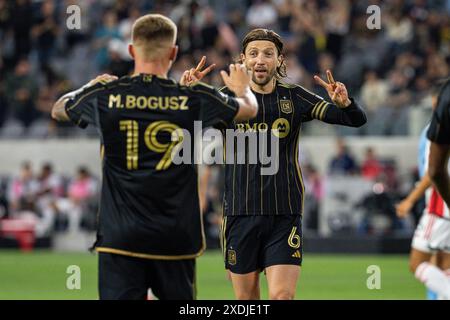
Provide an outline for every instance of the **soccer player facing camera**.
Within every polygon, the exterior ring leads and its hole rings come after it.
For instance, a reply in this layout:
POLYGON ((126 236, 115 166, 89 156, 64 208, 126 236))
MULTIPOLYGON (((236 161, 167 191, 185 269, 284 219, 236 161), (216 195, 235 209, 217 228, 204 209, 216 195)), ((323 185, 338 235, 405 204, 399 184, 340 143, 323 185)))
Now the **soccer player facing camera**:
POLYGON ((94 247, 99 254, 99 299, 145 299, 149 287, 159 299, 195 299, 195 259, 206 249, 199 206, 196 165, 183 163, 178 165, 172 163, 172 151, 182 143, 184 132, 188 131, 193 136, 195 120, 201 120, 204 126, 214 126, 221 122, 246 121, 257 114, 257 102, 249 87, 250 76, 245 68, 238 64, 230 66, 230 74, 222 73, 223 79, 232 89, 236 98, 228 96, 205 84, 197 83, 187 87, 167 78, 167 74, 177 54, 176 37, 177 27, 169 18, 156 14, 140 17, 133 26, 132 43, 128 49, 135 62, 134 75, 119 78, 107 75, 100 76, 82 88, 60 98, 53 107, 52 116, 59 121, 71 121, 81 127, 92 125, 98 128, 102 145, 102 162, 103 180, 97 237, 94 247))
MULTIPOLYGON (((326 90, 332 102, 329 102, 298 85, 285 84, 281 79, 286 76, 286 67, 283 54, 283 43, 279 35, 271 30, 263 29, 254 29, 243 38, 241 58, 242 62, 252 74, 250 86, 258 101, 259 109, 256 118, 245 121, 246 125, 242 127, 242 121, 230 121, 226 127, 241 130, 245 128, 267 128, 279 138, 278 160, 280 169, 273 175, 261 175, 261 164, 225 164, 225 175, 224 214, 222 228, 222 240, 225 265, 230 273, 236 299, 260 299, 259 273, 264 270, 267 278, 270 299, 293 299, 302 261, 302 219, 304 195, 305 191, 298 159, 298 146, 302 123, 315 119, 328 123, 356 127, 362 126, 366 121, 365 114, 355 101, 349 97, 345 85, 334 80, 331 72, 327 71, 328 83, 316 76, 315 81, 326 90)), ((221 91, 232 95, 229 87, 221 91)))

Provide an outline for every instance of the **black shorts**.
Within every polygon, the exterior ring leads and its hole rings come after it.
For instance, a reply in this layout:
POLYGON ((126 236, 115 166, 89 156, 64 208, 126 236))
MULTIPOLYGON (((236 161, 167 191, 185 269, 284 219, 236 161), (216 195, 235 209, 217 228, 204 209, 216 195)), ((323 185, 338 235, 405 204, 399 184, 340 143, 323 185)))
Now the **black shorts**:
POLYGON ((302 219, 301 215, 296 215, 242 216, 228 216, 223 218, 222 233, 222 247, 225 263, 225 267, 234 273, 240 274, 244 274, 255 271, 262 271, 268 266, 285 264, 301 266, 303 254, 302 219))
POLYGON ((192 300, 196 298, 195 275, 195 259, 177 260, 153 260, 108 253, 99 253, 99 296, 101 300, 142 300, 147 298, 148 289, 150 288, 155 296, 161 300, 192 300))

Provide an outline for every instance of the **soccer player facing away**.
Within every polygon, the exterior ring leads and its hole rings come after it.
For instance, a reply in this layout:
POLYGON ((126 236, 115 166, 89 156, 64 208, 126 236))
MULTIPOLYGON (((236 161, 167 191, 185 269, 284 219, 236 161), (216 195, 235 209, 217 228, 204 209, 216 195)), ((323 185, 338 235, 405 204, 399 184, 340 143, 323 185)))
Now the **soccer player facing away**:
POLYGON ((243 121, 255 116, 258 108, 256 100, 249 87, 250 76, 242 65, 230 65, 230 75, 222 71, 224 82, 230 85, 237 98, 230 97, 205 84, 199 83, 187 87, 167 78, 167 74, 177 54, 176 37, 177 27, 169 18, 156 14, 150 14, 140 18, 134 23, 129 51, 135 62, 134 76, 117 78, 107 75, 100 76, 81 89, 61 97, 53 107, 52 116, 59 121, 71 121, 82 127, 93 125, 97 127, 101 138, 103 180, 97 237, 94 247, 99 254, 99 299, 145 299, 149 287, 159 299, 195 299, 195 258, 202 254, 205 248, 197 187, 197 169, 192 160, 190 164, 173 165, 172 151, 180 145, 182 140, 188 138, 184 132, 189 131, 193 143, 194 120, 201 120, 204 127, 234 120, 243 121))
MULTIPOLYGON (((330 103, 300 86, 283 83, 281 79, 286 76, 286 68, 283 55, 283 44, 280 36, 271 30, 263 29, 254 29, 243 38, 241 60, 252 73, 250 85, 257 98, 259 106, 257 117, 251 120, 230 122, 228 127, 244 132, 250 128, 267 128, 279 137, 278 172, 273 175, 261 175, 261 164, 225 164, 226 176, 224 200, 224 215, 222 229, 222 241, 226 268, 230 273, 236 299, 260 299, 259 273, 265 269, 270 299, 293 299, 302 261, 302 220, 304 192, 304 185, 298 161, 298 145, 302 123, 315 119, 328 123, 356 127, 362 126, 366 121, 365 114, 355 101, 349 97, 344 84, 334 81, 331 72, 327 71, 328 83, 316 76, 317 83, 326 89, 333 103, 330 103)), ((231 93, 230 88, 224 88, 222 92, 231 93)))
POLYGON ((447 80, 442 89, 439 95, 436 109, 433 113, 433 116, 427 134, 428 139, 431 141, 428 171, 430 177, 435 187, 431 196, 429 208, 430 215, 427 221, 421 222, 416 230, 416 234, 422 235, 428 241, 421 241, 428 251, 439 250, 445 253, 441 255, 439 264, 441 269, 433 265, 428 262, 431 254, 426 251, 422 253, 423 259, 419 263, 412 266, 412 271, 415 272, 416 277, 430 289, 437 293, 442 299, 450 299, 450 215, 449 211, 450 201, 450 180, 448 168, 448 163, 450 148, 450 80, 447 80))
MULTIPOLYGON (((419 151, 419 172, 421 179, 407 197, 396 206, 397 216, 403 218, 407 216, 417 201, 425 195, 425 209, 417 226, 414 235, 411 246, 410 261, 410 271, 417 276, 419 281, 424 282, 424 278, 418 271, 418 266, 425 262, 428 264, 435 266, 443 272, 450 267, 450 256, 449 252, 450 248, 446 249, 446 245, 450 245, 446 239, 445 234, 450 235, 450 222, 441 216, 445 210, 444 203, 436 189, 432 186, 432 182, 428 172, 428 167, 431 141, 427 139, 427 135, 429 124, 423 130, 420 136, 419 151)), ((436 110, 441 85, 437 84, 432 90, 432 109, 436 110)), ((428 298, 434 300, 440 297, 433 291, 428 288, 428 298)))

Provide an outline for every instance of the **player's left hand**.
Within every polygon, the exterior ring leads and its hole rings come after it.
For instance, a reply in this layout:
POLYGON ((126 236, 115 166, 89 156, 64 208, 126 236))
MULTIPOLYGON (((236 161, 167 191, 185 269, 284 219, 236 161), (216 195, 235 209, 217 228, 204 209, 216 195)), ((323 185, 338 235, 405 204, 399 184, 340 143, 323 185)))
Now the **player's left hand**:
POLYGON ((91 86, 94 85, 99 82, 104 83, 110 82, 118 79, 118 77, 114 75, 107 74, 103 74, 96 77, 96 78, 90 81, 87 85, 87 86, 91 86))
POLYGON ((327 70, 326 73, 328 79, 328 83, 323 80, 317 75, 314 76, 315 81, 326 90, 329 96, 335 105, 336 104, 340 108, 346 108, 351 104, 346 87, 343 83, 335 81, 332 74, 330 70, 327 70))
POLYGON ((414 204, 414 203, 410 201, 407 199, 406 199, 402 201, 395 206, 396 210, 396 213, 399 218, 404 218, 408 215, 414 204))
POLYGON ((197 82, 202 80, 207 74, 211 72, 216 65, 217 64, 213 64, 209 66, 203 70, 201 69, 205 66, 206 60, 206 56, 203 56, 196 68, 191 68, 190 70, 186 70, 183 74, 180 80, 180 84, 183 85, 189 86, 197 82))

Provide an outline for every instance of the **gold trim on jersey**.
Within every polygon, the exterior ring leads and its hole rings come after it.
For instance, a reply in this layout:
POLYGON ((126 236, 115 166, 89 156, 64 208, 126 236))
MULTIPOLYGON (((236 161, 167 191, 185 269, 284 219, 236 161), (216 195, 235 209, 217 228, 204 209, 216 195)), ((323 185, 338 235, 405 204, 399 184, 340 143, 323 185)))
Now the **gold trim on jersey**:
MULTIPOLYGON (((204 230, 203 215, 199 209, 200 215, 200 222, 202 242, 200 250, 197 253, 184 255, 158 255, 143 253, 134 252, 130 251, 106 247, 96 247, 94 251, 106 253, 116 254, 138 258, 148 259, 165 260, 181 260, 197 258, 203 254, 206 248, 206 239, 204 230)), ((199 178, 197 174, 197 189, 199 189, 199 178)))
POLYGON ((300 135, 300 131, 299 129, 296 141, 295 151, 294 158, 295 165, 298 177, 300 181, 301 187, 301 194, 302 200, 301 198, 302 205, 301 212, 303 215, 304 207, 304 201, 305 187, 303 182, 301 169, 299 163, 299 152, 298 154, 299 147, 300 135))
POLYGON ((234 144, 233 147, 234 148, 233 152, 234 156, 233 171, 233 178, 232 195, 233 195, 232 200, 232 215, 236 214, 235 213, 235 175, 237 159, 237 155, 236 144, 234 144))
POLYGON ((285 83, 281 82, 278 82, 278 85, 285 88, 292 89, 296 87, 300 87, 298 85, 285 83))
MULTIPOLYGON (((246 213, 248 216, 248 197, 249 179, 249 154, 248 156, 249 149, 249 145, 250 143, 246 138, 245 142, 246 142, 245 148, 246 148, 245 152, 246 152, 246 174, 246 198, 245 203, 246 209, 246 213)), ((247 124, 249 125, 249 120, 247 120, 247 124)))
POLYGON ((323 120, 325 113, 328 108, 329 103, 328 103, 324 100, 321 101, 316 103, 311 112, 311 117, 319 120, 323 120))
MULTIPOLYGON (((296 166, 295 164, 297 156, 298 158, 297 149, 297 145, 299 140, 298 137, 300 133, 300 128, 296 134, 296 137, 294 143, 297 143, 295 144, 294 145, 294 149, 292 157, 293 157, 293 163, 292 163, 296 171, 296 166)), ((294 176, 295 183, 297 187, 299 193, 301 194, 301 190, 298 183, 297 179, 294 176)))
POLYGON ((84 98, 92 94, 97 92, 98 91, 103 90, 106 88, 104 87, 100 87, 85 94, 80 97, 73 105, 68 108, 67 109, 67 110, 71 110, 75 108, 84 98))
MULTIPOLYGON (((263 210, 263 205, 264 201, 263 192, 263 175, 260 174, 260 193, 261 207, 260 211, 262 214, 263 210)), ((265 123, 265 107, 264 100, 262 97, 262 115, 263 123, 265 123)), ((265 144, 262 144, 263 151, 262 149, 261 154, 266 154, 265 146, 265 144)), ((255 209, 256 211, 256 208, 255 209)))
POLYGON ((226 249, 226 234, 225 236, 227 221, 227 216, 224 215, 222 218, 221 233, 220 238, 222 254, 223 258, 225 259, 226 249))
POLYGON ((182 255, 173 255, 175 256, 167 255, 156 255, 143 253, 139 253, 125 250, 117 249, 106 247, 96 247, 95 250, 101 253, 108 253, 121 255, 133 257, 138 258, 148 259, 165 260, 180 260, 191 259, 196 258, 203 254, 206 247, 205 244, 204 239, 202 239, 202 247, 199 252, 194 254, 182 255))
MULTIPOLYGON (((288 184, 287 182, 288 190, 288 201, 291 214, 293 214, 292 206, 291 201, 290 181, 290 168, 289 163, 288 148, 285 148, 286 154, 286 170, 287 178, 288 184)), ((292 108, 291 119, 290 123, 292 124, 293 123, 295 108, 292 108)), ((291 105, 293 105, 291 92, 288 89, 291 105)))
MULTIPOLYGON (((276 122, 283 123, 286 125, 289 126, 289 124, 287 120, 281 117, 281 113, 279 101, 279 94, 277 88, 276 89, 277 104, 278 114, 278 119, 271 125, 274 126, 276 122)), ((275 203, 276 215, 280 214, 279 213, 278 208, 278 201, 277 196, 278 198, 277 185, 277 174, 273 174, 274 180, 274 185, 275 193, 274 195, 275 199, 275 203)), ((280 132, 279 131, 277 136, 277 134, 274 135, 280 138, 284 138, 286 136, 280 132)), ((276 150, 279 157, 279 150, 280 149, 276 150)), ((289 132, 288 130, 285 131, 289 132)))
POLYGON ((100 157, 102 162, 104 161, 105 149, 105 148, 104 144, 101 144, 100 153, 100 157))

